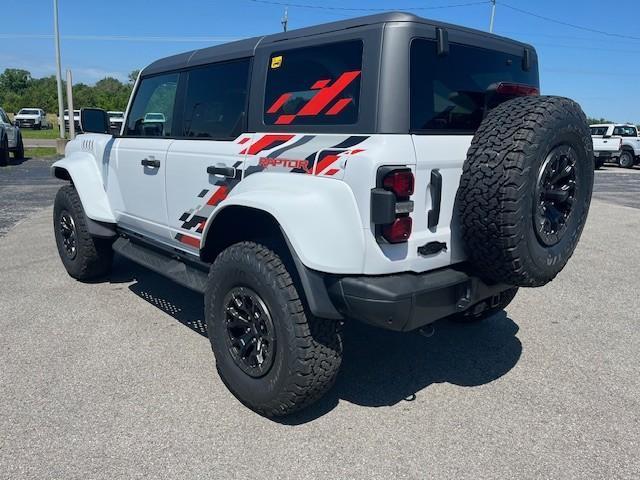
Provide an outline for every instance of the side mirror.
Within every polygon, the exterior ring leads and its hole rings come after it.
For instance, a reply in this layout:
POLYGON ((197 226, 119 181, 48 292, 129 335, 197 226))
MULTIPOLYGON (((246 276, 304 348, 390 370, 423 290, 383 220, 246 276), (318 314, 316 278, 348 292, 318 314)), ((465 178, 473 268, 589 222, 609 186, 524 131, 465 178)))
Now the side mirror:
POLYGON ((85 133, 91 133, 110 134, 110 126, 108 114, 105 110, 93 108, 89 108, 85 109, 82 109, 80 115, 80 123, 81 131, 85 133))

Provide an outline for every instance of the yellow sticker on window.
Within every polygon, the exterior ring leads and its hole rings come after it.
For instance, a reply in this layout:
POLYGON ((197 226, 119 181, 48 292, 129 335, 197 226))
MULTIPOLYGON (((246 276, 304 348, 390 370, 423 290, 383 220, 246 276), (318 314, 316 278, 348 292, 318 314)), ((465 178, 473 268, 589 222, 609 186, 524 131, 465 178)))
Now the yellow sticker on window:
POLYGON ((283 57, 281 56, 276 56, 271 58, 271 68, 274 69, 278 68, 282 65, 283 57))

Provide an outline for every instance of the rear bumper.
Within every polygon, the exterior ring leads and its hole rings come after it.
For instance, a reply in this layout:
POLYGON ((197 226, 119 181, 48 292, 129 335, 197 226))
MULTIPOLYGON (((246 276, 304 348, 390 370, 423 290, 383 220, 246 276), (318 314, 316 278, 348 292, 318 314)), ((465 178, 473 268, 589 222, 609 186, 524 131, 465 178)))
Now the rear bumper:
POLYGON ((491 302, 503 291, 511 287, 503 284, 489 285, 478 278, 469 275, 463 271, 452 268, 446 268, 420 274, 408 273, 380 276, 350 276, 338 278, 334 277, 325 279, 329 296, 336 309, 345 317, 359 320, 372 325, 396 331, 408 331, 416 329, 450 315, 464 311, 482 301, 491 302))

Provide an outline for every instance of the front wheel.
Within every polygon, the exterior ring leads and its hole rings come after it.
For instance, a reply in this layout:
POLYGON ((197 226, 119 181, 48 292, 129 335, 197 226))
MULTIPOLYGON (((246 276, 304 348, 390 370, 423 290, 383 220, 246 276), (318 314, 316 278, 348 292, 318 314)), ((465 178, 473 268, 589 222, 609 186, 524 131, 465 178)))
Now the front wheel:
POLYGON ((61 188, 57 193, 54 204, 54 232, 58 251, 63 264, 69 275, 79 280, 89 280, 106 275, 111 269, 113 253, 110 240, 92 237, 88 230, 85 214, 78 194, 74 187, 69 185, 61 188))
POLYGON ((207 327, 219 374, 227 387, 241 402, 257 412, 268 417, 287 415, 310 405, 324 395, 333 385, 341 363, 342 347, 340 324, 333 320, 315 318, 304 308, 299 289, 281 258, 277 253, 263 245, 252 242, 242 242, 231 246, 222 252, 211 267, 205 297, 205 312, 207 327))
POLYGON ((634 158, 633 154, 629 151, 627 150, 623 150, 619 158, 619 163, 620 167, 625 168, 632 168, 634 165, 634 158))

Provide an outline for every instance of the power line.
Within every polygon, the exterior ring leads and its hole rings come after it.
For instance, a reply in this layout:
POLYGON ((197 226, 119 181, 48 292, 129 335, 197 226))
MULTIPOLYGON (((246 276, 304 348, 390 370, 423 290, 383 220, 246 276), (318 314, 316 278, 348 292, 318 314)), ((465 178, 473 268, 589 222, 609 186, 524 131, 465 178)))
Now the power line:
MULTIPOLYGON (((238 40, 247 37, 237 36, 195 36, 191 37, 177 36, 170 37, 160 36, 139 36, 113 35, 61 35, 60 38, 66 40, 84 40, 107 41, 125 41, 158 42, 207 42, 220 43, 238 40)), ((28 34, 0 33, 0 39, 53 39, 53 34, 28 34)))
POLYGON ((582 26, 566 22, 541 15, 509 5, 501 1, 500 4, 505 7, 520 13, 527 15, 550 22, 576 29, 604 35, 614 37, 635 40, 640 40, 640 37, 636 37, 628 35, 614 33, 582 26))
MULTIPOLYGON (((249 0, 251 2, 277 6, 327 10, 363 12, 385 12, 390 10, 387 8, 368 8, 346 7, 337 7, 321 5, 314 5, 293 3, 281 1, 263 0, 249 0)), ((489 0, 482 1, 479 1, 457 4, 422 7, 411 6, 399 7, 394 7, 393 10, 432 10, 470 6, 479 5, 484 5, 492 2, 489 0)))

